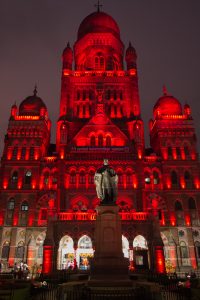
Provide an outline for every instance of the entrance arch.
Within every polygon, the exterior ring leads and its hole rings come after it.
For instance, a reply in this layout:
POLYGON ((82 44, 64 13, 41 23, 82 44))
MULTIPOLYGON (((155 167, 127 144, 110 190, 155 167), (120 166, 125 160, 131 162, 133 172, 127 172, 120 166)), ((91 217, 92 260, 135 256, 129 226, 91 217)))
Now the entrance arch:
POLYGON ((84 235, 79 239, 78 243, 78 247, 76 253, 76 258, 77 264, 79 269, 86 270, 90 268, 90 263, 89 261, 92 256, 93 258, 94 252, 92 245, 92 241, 91 239, 88 235, 84 235))
POLYGON ((129 258, 129 242, 127 238, 123 235, 122 236, 122 250, 125 258, 129 258))
POLYGON ((59 269, 63 269, 72 268, 73 266, 75 253, 74 252, 74 244, 73 240, 70 236, 66 235, 67 236, 62 237, 62 239, 60 240, 58 252, 57 267, 59 269))
POLYGON ((134 257, 135 265, 136 269, 149 269, 148 254, 148 247, 146 239, 141 235, 139 235, 134 238, 133 243, 134 257))

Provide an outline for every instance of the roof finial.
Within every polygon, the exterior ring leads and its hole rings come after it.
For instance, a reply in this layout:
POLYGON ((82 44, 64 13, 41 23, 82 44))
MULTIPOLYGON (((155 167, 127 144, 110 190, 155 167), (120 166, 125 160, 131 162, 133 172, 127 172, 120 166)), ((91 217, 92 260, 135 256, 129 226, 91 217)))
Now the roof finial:
POLYGON ((97 4, 94 6, 97 7, 97 12, 100 12, 100 8, 104 5, 100 4, 100 1, 98 0, 97 4))
POLYGON ((70 44, 68 40, 67 47, 70 48, 70 44))
POLYGON ((33 95, 36 96, 37 96, 37 87, 36 83, 34 88, 33 95))
POLYGON ((166 86, 164 84, 163 86, 163 95, 166 96, 168 95, 166 86))

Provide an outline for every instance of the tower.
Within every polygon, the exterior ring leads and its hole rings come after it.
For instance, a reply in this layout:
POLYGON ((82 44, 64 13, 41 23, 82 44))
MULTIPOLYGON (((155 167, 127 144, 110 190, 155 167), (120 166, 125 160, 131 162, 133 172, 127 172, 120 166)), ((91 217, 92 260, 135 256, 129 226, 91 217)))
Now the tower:
POLYGON ((99 203, 94 186, 94 173, 102 165, 103 159, 107 159, 118 175, 118 196, 117 203, 122 224, 122 249, 125 257, 129 259, 131 269, 149 269, 163 273, 168 262, 172 262, 174 270, 183 272, 200 267, 200 229, 199 225, 200 177, 198 156, 196 146, 195 128, 189 105, 182 106, 180 101, 168 94, 165 88, 153 109, 153 118, 149 123, 151 149, 145 147, 143 123, 140 108, 136 51, 130 42, 126 50, 121 39, 119 27, 114 19, 103 11, 98 10, 84 18, 79 27, 76 42, 72 47, 68 43, 62 54, 60 108, 56 128, 56 140, 54 145, 50 143, 51 124, 45 104, 34 89, 33 95, 26 98, 19 106, 12 106, 4 143, 4 150, 1 162, 0 185, 0 254, 5 270, 8 262, 12 265, 22 260, 27 261, 29 266, 43 264, 43 271, 48 274, 53 269, 65 269, 72 264, 87 269, 90 257, 94 255, 94 221, 96 217, 96 208, 99 203), (165 253, 165 261, 163 254, 163 244, 165 253))

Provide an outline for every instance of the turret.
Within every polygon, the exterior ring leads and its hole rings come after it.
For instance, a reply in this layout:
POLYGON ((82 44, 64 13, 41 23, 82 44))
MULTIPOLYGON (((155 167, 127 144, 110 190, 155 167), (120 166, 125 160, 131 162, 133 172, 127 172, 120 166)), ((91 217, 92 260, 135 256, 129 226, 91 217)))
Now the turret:
POLYGON ((64 72, 66 70, 72 70, 73 56, 73 52, 70 46, 69 42, 68 41, 67 47, 64 49, 62 57, 63 61, 63 68, 64 72))
POLYGON ((12 104, 11 111, 11 117, 13 117, 14 118, 17 114, 17 106, 15 103, 13 106, 12 104))
POLYGON ((126 55, 125 57, 127 65, 127 70, 136 69, 136 65, 137 55, 135 49, 129 41, 129 45, 126 51, 126 55))

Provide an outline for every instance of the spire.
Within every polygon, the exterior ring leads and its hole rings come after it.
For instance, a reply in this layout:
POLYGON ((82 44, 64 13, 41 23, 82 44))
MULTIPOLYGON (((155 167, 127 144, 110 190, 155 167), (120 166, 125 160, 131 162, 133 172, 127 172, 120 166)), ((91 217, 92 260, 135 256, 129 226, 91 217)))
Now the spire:
POLYGON ((36 83, 34 88, 33 95, 36 96, 37 96, 37 87, 36 83))
POLYGON ((97 12, 100 12, 100 8, 104 5, 100 4, 100 1, 98 0, 97 4, 95 4, 95 7, 97 7, 97 12))
POLYGON ((167 89, 165 85, 163 85, 163 95, 166 96, 168 95, 167 89))

